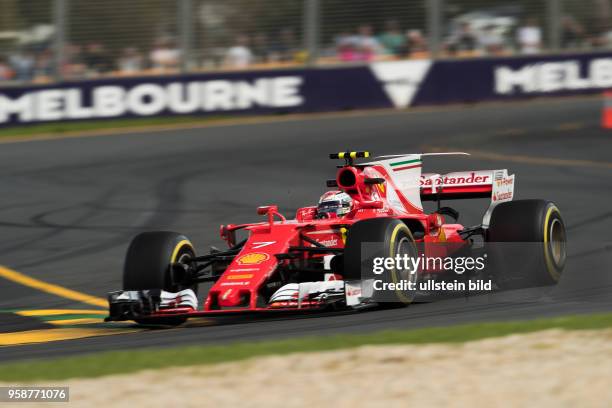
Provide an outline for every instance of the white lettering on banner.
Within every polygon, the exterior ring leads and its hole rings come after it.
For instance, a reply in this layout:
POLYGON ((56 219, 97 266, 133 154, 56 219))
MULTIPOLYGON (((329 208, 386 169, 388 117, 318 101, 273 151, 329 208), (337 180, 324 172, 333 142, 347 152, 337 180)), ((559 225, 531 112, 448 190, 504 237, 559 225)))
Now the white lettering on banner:
POLYGON ((283 107, 298 106, 303 103, 303 97, 299 95, 297 91, 302 82, 302 78, 298 77, 281 77, 272 82, 272 91, 271 100, 274 107, 283 107))
POLYGON ((20 121, 25 122, 31 122, 34 116, 34 105, 32 101, 34 98, 34 94, 25 94, 16 99, 13 100, 5 96, 0 94, 0 123, 8 122, 10 115, 14 114, 18 115, 20 121))
POLYGON ((267 82, 260 79, 251 84, 245 81, 238 82, 236 85, 237 89, 236 88, 237 99, 236 104, 239 109, 246 109, 254 105, 264 105, 268 97, 268 86, 267 82))
POLYGON ((40 91, 36 102, 36 115, 40 120, 47 121, 58 120, 63 118, 62 106, 63 102, 62 98, 65 91, 57 89, 40 91))
POLYGON ((612 86, 612 59, 597 59, 592 62, 591 67, 592 80, 594 85, 601 88, 606 88, 612 86))
POLYGON ((543 93, 570 90, 576 90, 594 88, 607 88, 612 86, 612 58, 601 58, 591 60, 586 67, 585 76, 581 73, 581 61, 573 60, 530 64, 517 69, 505 66, 499 66, 495 68, 495 92, 499 94, 513 94, 518 92, 529 93, 539 92, 543 93))
POLYGON ((153 84, 143 84, 135 87, 128 93, 127 102, 130 109, 135 114, 144 116, 153 115, 161 112, 166 106, 166 96, 165 91, 161 86, 153 84))
POLYGON ((200 90, 198 84, 198 83, 191 82, 186 87, 181 84, 175 83, 168 85, 169 109, 176 113, 191 113, 197 111, 199 104, 199 94, 200 90))
POLYGON ((126 112, 125 95, 126 91, 122 88, 118 86, 104 86, 93 89, 93 101, 94 117, 110 117, 121 116, 126 112))
POLYGON ((93 113, 93 109, 83 106, 82 96, 78 89, 70 89, 66 91, 65 97, 66 99, 66 116, 71 119, 78 119, 87 118, 91 117, 93 113))
POLYGON ((204 91, 203 109, 206 111, 223 110, 231 110, 233 106, 232 104, 233 88, 231 82, 220 80, 210 81, 203 85, 204 91))
POLYGON ((186 83, 174 82, 165 85, 146 83, 137 85, 132 88, 125 88, 119 85, 106 85, 94 87, 91 92, 90 102, 86 104, 87 97, 80 88, 34 90, 13 99, 6 95, 0 93, 0 123, 9 122, 13 116, 20 122, 53 121, 65 119, 83 119, 116 117, 128 114, 147 116, 158 114, 166 111, 179 114, 190 113, 200 111, 207 112, 233 110, 243 110, 256 107, 280 108, 298 106, 304 103, 304 99, 300 92, 300 87, 303 83, 303 78, 298 76, 284 76, 286 77, 261 78, 251 82, 242 80, 238 81, 225 80, 195 81, 186 83))

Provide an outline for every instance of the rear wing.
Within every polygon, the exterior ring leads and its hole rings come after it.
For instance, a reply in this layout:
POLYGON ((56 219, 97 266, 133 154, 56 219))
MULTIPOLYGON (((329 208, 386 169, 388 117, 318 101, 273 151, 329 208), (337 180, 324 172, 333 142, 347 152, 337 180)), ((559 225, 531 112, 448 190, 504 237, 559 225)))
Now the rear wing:
MULTIPOLYGON (((491 198, 491 203, 487 212, 491 212, 493 207, 498 203, 512 200, 514 192, 514 175, 508 175, 507 169, 457 172, 445 174, 421 173, 422 158, 428 156, 469 155, 462 152, 407 154, 379 156, 374 161, 362 164, 362 166, 369 166, 380 173, 389 181, 390 185, 387 191, 387 199, 393 208, 404 209, 410 211, 422 211, 422 201, 431 201, 476 198, 491 198)), ((371 175, 368 177, 381 177, 378 175, 371 175)))
POLYGON ((421 201, 431 201, 461 199, 482 198, 491 198, 492 203, 497 203, 512 200, 514 191, 514 175, 509 175, 506 169, 500 170, 483 170, 477 171, 455 172, 442 175, 431 173, 423 173, 420 178, 420 195, 421 201))

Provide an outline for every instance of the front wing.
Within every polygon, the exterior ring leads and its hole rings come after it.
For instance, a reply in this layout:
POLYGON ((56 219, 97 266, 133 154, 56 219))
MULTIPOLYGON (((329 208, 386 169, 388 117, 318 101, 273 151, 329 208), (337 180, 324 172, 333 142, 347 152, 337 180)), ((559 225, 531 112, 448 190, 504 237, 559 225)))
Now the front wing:
POLYGON ((108 297, 109 307, 109 315, 104 321, 117 321, 136 320, 143 323, 149 320, 154 323, 157 318, 178 317, 194 317, 236 314, 270 312, 308 312, 326 310, 333 307, 339 309, 345 308, 358 309, 372 305, 371 294, 362 288, 363 281, 337 281, 341 286, 341 291, 336 290, 332 293, 309 293, 310 288, 319 282, 304 282, 297 285, 297 297, 275 301, 263 307, 248 307, 213 310, 198 309, 198 301, 194 294, 192 295, 184 291, 173 293, 157 289, 134 291, 117 291, 109 293, 108 297))

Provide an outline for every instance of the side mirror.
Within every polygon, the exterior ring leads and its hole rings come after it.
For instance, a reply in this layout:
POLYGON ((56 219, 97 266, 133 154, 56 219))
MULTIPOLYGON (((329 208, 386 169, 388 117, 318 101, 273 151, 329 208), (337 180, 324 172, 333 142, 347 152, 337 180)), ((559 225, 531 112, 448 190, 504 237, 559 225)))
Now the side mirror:
POLYGON ((274 205, 270 205, 272 206, 261 206, 257 208, 257 213, 260 215, 267 215, 269 226, 270 224, 270 229, 271 229, 274 223, 274 217, 278 217, 282 223, 286 221, 286 219, 283 215, 278 212, 278 206, 274 205))
POLYGON ((257 214, 260 215, 265 215, 269 213, 270 212, 274 212, 272 213, 278 212, 278 206, 273 205, 271 206, 261 206, 257 208, 257 214))
POLYGON ((384 184, 386 180, 383 178, 365 178, 364 181, 365 184, 368 185, 384 184))

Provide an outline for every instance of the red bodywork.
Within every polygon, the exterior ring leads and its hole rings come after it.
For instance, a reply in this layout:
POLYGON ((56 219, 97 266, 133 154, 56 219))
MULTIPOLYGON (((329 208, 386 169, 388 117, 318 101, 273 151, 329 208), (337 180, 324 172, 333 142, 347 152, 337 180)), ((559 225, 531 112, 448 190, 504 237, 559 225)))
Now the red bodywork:
MULTIPOLYGON (((230 247, 236 244, 236 230, 246 230, 250 234, 247 241, 219 279, 214 284, 198 310, 186 309, 165 309, 151 316, 175 314, 193 316, 251 311, 296 310, 295 304, 283 303, 272 305, 262 303, 259 294, 261 289, 277 271, 278 264, 289 261, 277 258, 277 254, 288 254, 290 247, 311 246, 304 236, 330 248, 343 248, 346 241, 347 232, 355 222, 369 218, 382 217, 398 218, 406 222, 412 231, 420 231, 415 241, 425 243, 425 252, 458 249, 467 244, 457 231, 465 229, 461 224, 446 224, 444 216, 437 213, 427 214, 422 211, 420 200, 417 204, 409 200, 405 191, 397 185, 397 179, 390 174, 389 166, 373 164, 366 166, 345 166, 338 170, 336 181, 338 188, 349 194, 353 200, 353 209, 346 216, 321 219, 316 218, 316 207, 305 207, 298 210, 294 219, 287 220, 278 211, 276 206, 259 207, 258 214, 265 216, 267 221, 250 224, 221 226, 221 236, 230 247), (444 246, 426 245, 439 242, 454 243, 459 245, 444 246)), ((420 174, 420 159, 417 167, 420 184, 415 187, 423 200, 434 195, 470 194, 475 197, 491 195, 491 180, 479 180, 483 183, 470 183, 454 186, 450 183, 441 182, 439 187, 432 187, 420 174)), ((311 310, 320 306, 316 303, 301 302, 300 310, 311 310)), ((300 252, 299 256, 305 258, 322 255, 300 252)), ((445 256, 449 253, 426 253, 427 256, 445 256)), ((411 169, 406 166, 395 170, 411 169)))

